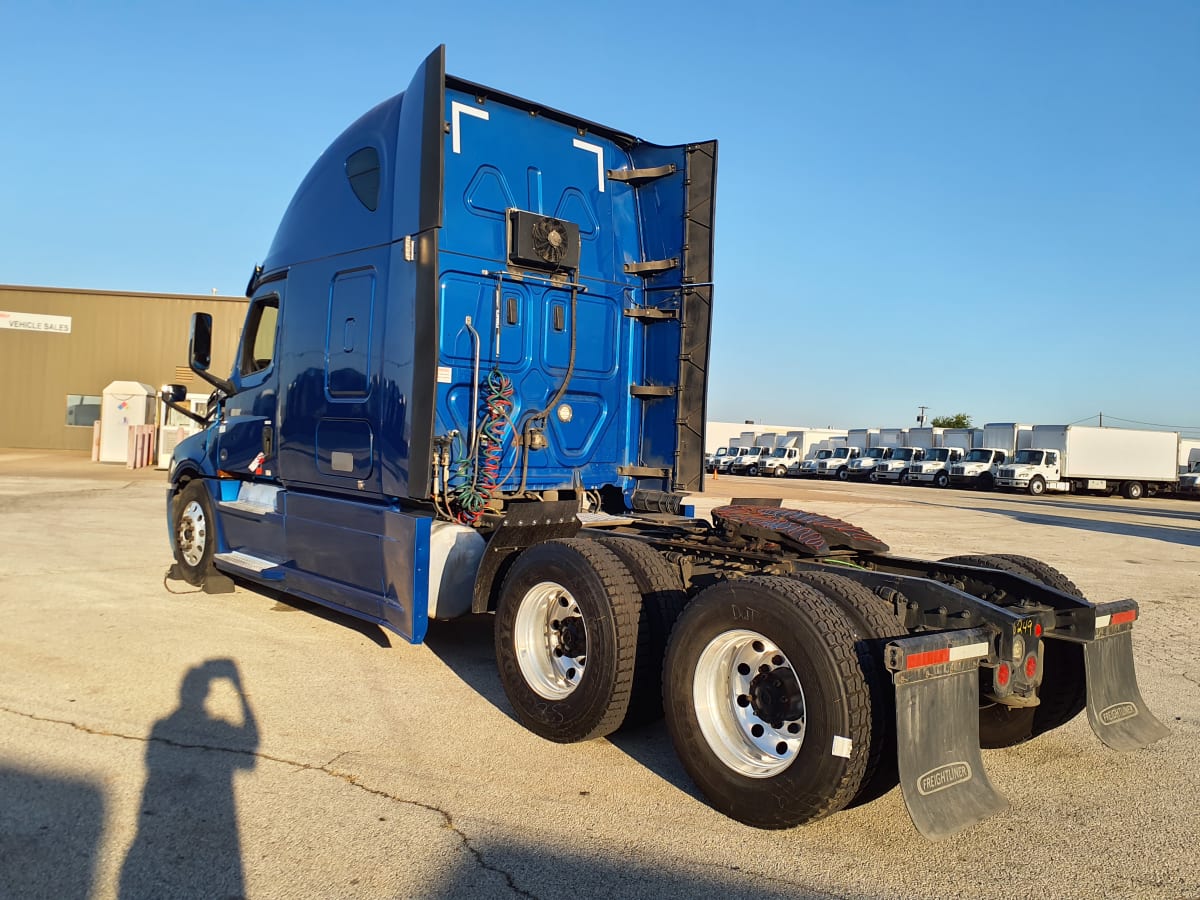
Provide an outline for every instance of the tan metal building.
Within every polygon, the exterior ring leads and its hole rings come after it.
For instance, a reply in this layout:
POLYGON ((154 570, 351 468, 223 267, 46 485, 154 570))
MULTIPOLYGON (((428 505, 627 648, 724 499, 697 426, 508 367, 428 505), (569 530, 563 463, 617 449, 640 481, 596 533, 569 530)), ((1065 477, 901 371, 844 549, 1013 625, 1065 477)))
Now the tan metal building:
POLYGON ((199 310, 213 314, 213 373, 228 376, 246 311, 246 298, 103 291, 0 285, 0 430, 0 448, 90 450, 93 439, 92 421, 99 414, 100 398, 106 386, 115 381, 140 381, 156 389, 166 383, 185 383, 195 393, 207 395, 211 388, 187 368, 187 351, 191 314, 199 310))

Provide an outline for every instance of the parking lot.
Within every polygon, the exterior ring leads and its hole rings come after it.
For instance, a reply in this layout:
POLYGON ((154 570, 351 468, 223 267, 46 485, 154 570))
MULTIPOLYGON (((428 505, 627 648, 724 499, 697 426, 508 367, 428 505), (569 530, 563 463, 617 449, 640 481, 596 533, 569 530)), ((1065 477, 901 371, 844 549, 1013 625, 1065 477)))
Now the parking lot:
POLYGON ((1029 744, 983 754, 991 779, 1013 808, 950 840, 931 844, 914 831, 898 789, 877 801, 793 831, 757 832, 706 807, 675 759, 661 723, 586 744, 556 746, 517 725, 495 675, 490 618, 435 624, 423 647, 299 600, 239 585, 233 594, 209 595, 164 578, 169 565, 162 472, 92 464, 76 454, 0 450, 0 896, 25 897, 789 897, 1200 897, 1200 503, 1062 496, 1038 498, 923 488, 725 477, 711 482, 699 509, 729 497, 771 497, 862 525, 903 555, 939 557, 980 551, 1036 556, 1063 570, 1094 601, 1132 597, 1142 604, 1134 639, 1142 694, 1171 734, 1145 751, 1117 755, 1094 738, 1084 716, 1029 744))

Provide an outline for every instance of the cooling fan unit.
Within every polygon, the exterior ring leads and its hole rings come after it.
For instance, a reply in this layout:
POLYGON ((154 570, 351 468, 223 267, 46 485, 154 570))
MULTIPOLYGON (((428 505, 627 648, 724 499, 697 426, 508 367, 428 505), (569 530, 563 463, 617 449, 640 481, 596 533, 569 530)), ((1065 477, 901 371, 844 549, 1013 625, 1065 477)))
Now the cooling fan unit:
POLYGON ((573 270, 578 268, 580 248, 579 227, 574 223, 556 218, 514 209, 510 214, 510 261, 518 266, 548 271, 573 270))

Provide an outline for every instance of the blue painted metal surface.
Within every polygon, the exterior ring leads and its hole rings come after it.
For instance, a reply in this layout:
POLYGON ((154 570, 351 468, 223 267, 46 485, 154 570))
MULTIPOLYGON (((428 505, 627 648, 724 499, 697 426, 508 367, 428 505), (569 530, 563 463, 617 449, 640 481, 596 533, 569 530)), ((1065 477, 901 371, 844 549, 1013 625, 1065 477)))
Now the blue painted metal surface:
POLYGON ((282 487, 278 513, 256 517, 220 511, 222 548, 267 555, 283 564, 287 589, 389 626, 416 642, 423 638, 428 597, 428 549, 435 441, 457 430, 459 459, 484 413, 473 388, 477 355, 481 377, 498 368, 513 386, 511 421, 500 454, 500 472, 513 472, 504 488, 514 489, 521 472, 515 427, 563 391, 544 421, 545 447, 529 452, 525 488, 672 488, 678 460, 679 407, 676 396, 631 394, 631 385, 676 386, 682 352, 680 314, 648 321, 626 312, 647 307, 677 312, 682 308, 683 265, 648 274, 628 271, 627 265, 685 256, 687 148, 660 146, 445 75, 441 48, 420 65, 407 89, 364 114, 331 144, 299 186, 271 245, 252 296, 280 298, 277 349, 270 369, 230 377, 236 389, 205 440, 184 442, 176 452, 180 475, 225 473, 282 487), (555 274, 514 268, 510 263, 510 210, 565 220, 579 227, 579 269, 555 274), (608 172, 670 164, 678 170, 649 184, 610 178, 608 172))

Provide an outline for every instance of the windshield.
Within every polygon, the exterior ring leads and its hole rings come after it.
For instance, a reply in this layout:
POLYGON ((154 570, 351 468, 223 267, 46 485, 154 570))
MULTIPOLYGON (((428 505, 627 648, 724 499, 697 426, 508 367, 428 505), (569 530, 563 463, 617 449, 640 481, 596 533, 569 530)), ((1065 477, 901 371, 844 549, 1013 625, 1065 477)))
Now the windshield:
POLYGON ((969 452, 965 458, 965 462, 983 462, 990 463, 992 460, 992 451, 983 449, 974 449, 969 452))
POLYGON ((873 459, 882 459, 888 451, 884 448, 880 447, 870 448, 863 453, 864 458, 873 459))
POLYGON ((840 447, 833 450, 832 458, 843 459, 849 457, 851 447, 840 447))
POLYGON ((913 459, 915 452, 914 448, 896 448, 892 454, 892 459, 903 460, 909 460, 913 459))
POLYGON ((771 455, 774 457, 784 457, 787 453, 787 448, 778 447, 780 448, 775 448, 771 455))
POLYGON ((816 458, 819 459, 829 459, 833 454, 833 450, 824 449, 819 451, 818 452, 816 458))
POLYGON ((1035 465, 1040 465, 1043 460, 1043 451, 1037 450, 1024 449, 1018 451, 1014 459, 1014 463, 1018 464, 1035 465))
POLYGON ((722 447, 716 451, 715 456, 720 457, 728 454, 728 448, 722 447))
POLYGON ((949 459, 950 452, 950 448, 934 448, 936 449, 927 450, 925 454, 925 459, 931 461, 945 461, 949 459))

